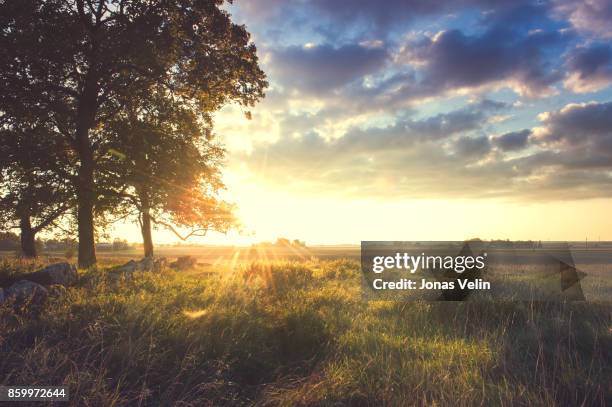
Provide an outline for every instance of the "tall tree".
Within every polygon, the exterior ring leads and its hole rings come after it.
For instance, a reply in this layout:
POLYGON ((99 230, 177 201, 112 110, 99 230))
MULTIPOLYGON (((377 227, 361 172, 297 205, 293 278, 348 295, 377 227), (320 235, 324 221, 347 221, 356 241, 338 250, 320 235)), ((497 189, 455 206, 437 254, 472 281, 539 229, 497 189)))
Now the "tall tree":
POLYGON ((230 102, 251 106, 262 97, 266 85, 265 76, 259 67, 255 48, 245 27, 232 23, 229 14, 221 8, 224 0, 153 0, 144 2, 139 0, 24 0, 0 2, 0 49, 4 50, 0 63, 0 112, 9 110, 16 103, 44 108, 54 122, 56 135, 65 139, 76 156, 74 185, 77 196, 77 211, 80 267, 88 267, 96 263, 94 239, 94 208, 108 192, 101 164, 109 149, 103 130, 103 124, 123 109, 130 101, 143 96, 153 87, 161 86, 179 103, 206 111, 213 111, 230 102))
POLYGON ((219 199, 218 192, 224 187, 221 181, 220 169, 225 152, 213 139, 211 128, 211 120, 207 112, 190 109, 170 98, 162 88, 129 105, 106 126, 107 138, 113 142, 111 151, 115 162, 109 162, 108 173, 114 173, 117 179, 114 183, 125 185, 120 194, 130 207, 135 209, 142 233, 145 256, 153 256, 152 225, 159 225, 170 230, 183 240, 192 236, 202 235, 211 230, 225 231, 234 224, 231 205, 219 199), (182 235, 177 228, 191 229, 182 235))

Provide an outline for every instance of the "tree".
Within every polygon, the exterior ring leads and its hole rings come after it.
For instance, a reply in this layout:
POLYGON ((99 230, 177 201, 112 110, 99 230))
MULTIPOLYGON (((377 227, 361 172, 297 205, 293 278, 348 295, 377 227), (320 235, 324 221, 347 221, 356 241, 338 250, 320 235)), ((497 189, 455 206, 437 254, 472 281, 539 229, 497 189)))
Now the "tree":
POLYGON ((5 116, 3 122, 3 128, 0 133, 0 229, 6 230, 20 228, 20 243, 22 255, 29 258, 37 257, 36 234, 52 225, 74 205, 73 192, 60 174, 64 169, 64 165, 68 160, 63 146, 54 144, 57 140, 49 136, 43 122, 38 123, 28 122, 24 116, 22 121, 13 123, 5 116))
POLYGON ((112 151, 115 160, 108 172, 115 172, 117 183, 124 182, 121 197, 126 199, 129 208, 135 208, 142 234, 145 258, 153 255, 152 224, 163 226, 184 240, 192 236, 202 236, 210 230, 225 231, 235 223, 231 206, 218 198, 218 191, 223 188, 219 169, 226 151, 213 141, 210 118, 207 112, 189 109, 173 100, 162 89, 130 105, 107 126, 108 139, 113 140, 112 151), (181 234, 175 226, 192 229, 186 234, 181 234))
POLYGON ((4 52, 0 67, 0 113, 17 103, 44 109, 54 122, 54 133, 65 140, 77 158, 73 183, 77 195, 78 251, 80 267, 88 267, 96 263, 94 209, 109 194, 101 164, 109 148, 103 129, 105 123, 124 108, 130 101, 146 95, 153 87, 163 87, 170 96, 183 105, 211 112, 232 101, 249 107, 262 97, 266 77, 259 67, 255 48, 245 27, 232 23, 229 14, 220 8, 224 0, 153 0, 145 2, 137 0, 23 0, 0 2, 0 48, 4 52))

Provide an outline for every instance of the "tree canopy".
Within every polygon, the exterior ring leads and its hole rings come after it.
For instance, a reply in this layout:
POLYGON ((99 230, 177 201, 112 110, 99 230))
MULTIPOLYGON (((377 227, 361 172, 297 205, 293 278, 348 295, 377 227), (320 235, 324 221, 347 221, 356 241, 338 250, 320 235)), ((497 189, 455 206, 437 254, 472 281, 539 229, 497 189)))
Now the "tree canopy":
POLYGON ((46 121, 31 115, 22 114, 19 120, 13 121, 11 115, 2 116, 0 132, 0 226, 2 230, 20 229, 22 255, 29 257, 36 257, 35 235, 39 232, 50 227, 68 211, 74 207, 74 194, 67 180, 72 174, 68 173, 70 158, 61 140, 50 136, 50 130, 46 121))
POLYGON ((19 120, 20 112, 33 110, 52 121, 50 137, 62 139, 57 145, 66 145, 74 157, 67 178, 76 194, 80 267, 88 267, 96 262, 94 241, 96 208, 108 203, 118 193, 106 171, 114 143, 105 126, 137 100, 145 98, 153 92, 158 92, 186 111, 191 111, 200 123, 212 124, 210 113, 231 102, 250 107, 263 96, 263 90, 267 85, 263 71, 259 68, 256 50, 245 27, 232 22, 229 14, 222 9, 223 0, 153 0, 145 2, 133 0, 25 0, 0 3, 0 49, 4 50, 0 63, 0 112, 19 120))
POLYGON ((112 183, 121 187, 117 194, 128 206, 127 210, 135 209, 143 236, 145 256, 151 256, 153 252, 151 223, 170 229, 183 240, 186 236, 203 235, 209 230, 225 230, 234 223, 230 205, 218 199, 218 192, 225 187, 221 180, 220 167, 226 151, 215 142, 210 127, 198 120, 198 115, 160 91, 133 103, 104 128, 108 133, 107 138, 112 141, 112 147, 109 151, 113 158, 109 163, 109 172, 114 173, 116 180, 112 183), (191 228, 187 235, 182 235, 174 226, 191 228))

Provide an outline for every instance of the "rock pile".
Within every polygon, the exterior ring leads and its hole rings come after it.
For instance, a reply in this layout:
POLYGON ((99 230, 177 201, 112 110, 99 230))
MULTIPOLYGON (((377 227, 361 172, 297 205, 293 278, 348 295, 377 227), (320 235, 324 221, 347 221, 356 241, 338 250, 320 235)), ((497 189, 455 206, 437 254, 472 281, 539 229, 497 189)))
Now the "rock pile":
POLYGON ((75 284, 78 280, 78 274, 75 266, 68 263, 57 263, 48 266, 41 270, 24 275, 23 279, 47 286, 50 285, 61 285, 67 287, 75 284))
POLYGON ((111 276, 125 275, 129 275, 133 273, 138 271, 145 272, 161 272, 166 266, 167 262, 165 257, 154 258, 152 257, 146 257, 138 261, 131 260, 124 264, 120 266, 113 268, 110 272, 111 276))
MULTIPOLYGON (((49 295, 56 296, 61 296, 66 292, 66 288, 77 283, 78 279, 77 270, 75 266, 65 262, 50 265, 40 270, 30 273, 22 275, 20 279, 14 282, 7 287, 0 287, 0 304, 9 301, 17 308, 33 305, 36 308, 43 305, 49 295)), ((115 268, 110 271, 112 277, 130 275, 136 271, 147 272, 160 272, 165 268, 167 263, 166 258, 162 257, 159 258, 147 257, 139 261, 131 260, 123 265, 115 268)))

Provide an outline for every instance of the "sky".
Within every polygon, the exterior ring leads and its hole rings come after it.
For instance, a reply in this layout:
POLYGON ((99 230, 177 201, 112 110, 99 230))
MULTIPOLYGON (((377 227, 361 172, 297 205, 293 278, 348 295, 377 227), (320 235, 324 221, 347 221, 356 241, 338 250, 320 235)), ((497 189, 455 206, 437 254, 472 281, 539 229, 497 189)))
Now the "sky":
MULTIPOLYGON (((227 7, 236 22, 247 26, 270 84, 265 99, 252 109, 249 121, 244 108, 228 105, 215 115, 215 130, 228 151, 225 173, 226 198, 236 203, 242 230, 223 235, 213 233, 195 243, 244 244, 286 237, 314 244, 358 243, 362 240, 457 240, 476 237, 545 240, 612 240, 612 1, 428 0, 388 0, 383 3, 367 0, 239 0, 227 7)), ((139 235, 134 225, 118 225, 115 233, 137 242, 139 235)), ((175 241, 169 232, 155 231, 155 239, 163 244, 175 241)))

